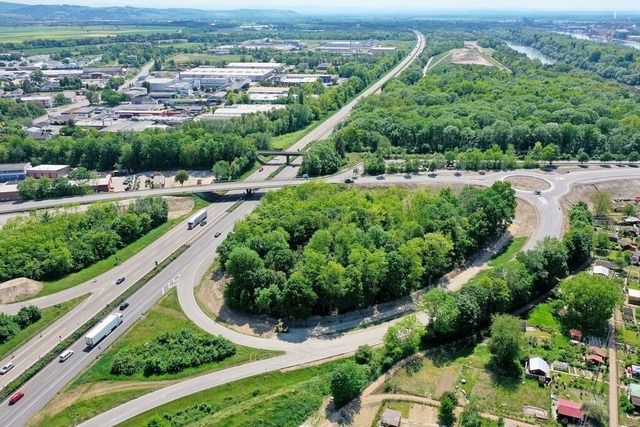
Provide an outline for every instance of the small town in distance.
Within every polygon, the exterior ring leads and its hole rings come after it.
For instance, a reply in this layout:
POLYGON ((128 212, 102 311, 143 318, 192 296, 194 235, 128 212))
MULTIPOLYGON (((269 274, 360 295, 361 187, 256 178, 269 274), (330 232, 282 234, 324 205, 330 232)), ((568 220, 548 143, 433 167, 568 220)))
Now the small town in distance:
POLYGON ((518 6, 499 0, 487 10, 463 0, 425 5, 409 0, 393 6, 372 2, 311 4, 245 3, 221 8, 188 2, 178 7, 159 0, 124 7, 115 0, 99 5, 3 3, 0 8, 0 426, 377 426, 640 426, 640 70, 640 8, 625 0, 614 7, 561 0, 558 4, 518 6))

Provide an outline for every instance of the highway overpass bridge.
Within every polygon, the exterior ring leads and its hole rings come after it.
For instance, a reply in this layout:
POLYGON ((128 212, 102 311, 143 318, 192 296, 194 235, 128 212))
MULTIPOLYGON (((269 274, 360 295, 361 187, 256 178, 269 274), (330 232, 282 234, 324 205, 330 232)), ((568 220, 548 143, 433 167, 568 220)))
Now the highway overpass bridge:
POLYGON ((271 156, 286 156, 286 165, 290 164, 290 157, 304 156, 306 153, 299 151, 271 150, 259 150, 256 152, 260 155, 271 156))

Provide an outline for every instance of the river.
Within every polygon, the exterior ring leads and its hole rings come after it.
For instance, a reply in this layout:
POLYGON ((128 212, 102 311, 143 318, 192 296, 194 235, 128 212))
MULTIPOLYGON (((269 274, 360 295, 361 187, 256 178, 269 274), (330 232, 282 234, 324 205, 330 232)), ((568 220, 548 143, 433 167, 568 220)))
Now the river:
POLYGON ((556 61, 550 57, 546 55, 537 49, 529 46, 519 45, 514 44, 510 42, 506 42, 508 47, 516 51, 524 54, 530 59, 535 60, 539 60, 542 64, 547 65, 553 65, 556 61))
MULTIPOLYGON (((596 42, 601 43, 611 43, 612 40, 598 37, 592 37, 582 33, 562 32, 558 31, 557 33, 570 36, 577 39, 583 40, 587 40, 596 42)), ((615 40, 617 43, 640 50, 640 43, 638 42, 623 40, 615 40)))

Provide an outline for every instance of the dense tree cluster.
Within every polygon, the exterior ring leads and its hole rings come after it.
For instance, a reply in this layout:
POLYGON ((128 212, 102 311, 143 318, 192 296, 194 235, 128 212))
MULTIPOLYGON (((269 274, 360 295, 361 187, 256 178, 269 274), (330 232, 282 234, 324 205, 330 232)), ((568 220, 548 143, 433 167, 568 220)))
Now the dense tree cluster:
POLYGON ((593 72, 604 78, 617 80, 619 82, 631 85, 640 85, 640 53, 635 48, 613 43, 600 43, 592 41, 576 39, 572 37, 538 29, 502 29, 492 33, 506 40, 534 47, 550 57, 575 67, 593 72))
MULTIPOLYGON (((486 151, 495 145, 505 153, 511 145, 518 155, 529 153, 539 141, 542 147, 555 146, 559 153, 579 154, 584 152, 591 157, 608 153, 627 155, 640 150, 640 109, 636 95, 618 84, 602 82, 600 78, 590 73, 558 67, 546 68, 506 48, 495 54, 512 69, 513 73, 507 73, 496 68, 453 64, 439 66, 413 85, 407 85, 398 79, 387 85, 382 94, 369 97, 358 105, 348 122, 335 132, 336 145, 344 147, 346 151, 375 151, 388 145, 401 148, 410 153, 434 153, 458 149, 462 152, 475 149, 486 151)), ((543 153, 553 158, 553 152, 543 153)))
POLYGON ((522 366, 520 360, 523 354, 524 340, 524 334, 522 326, 522 321, 516 317, 508 315, 496 315, 493 319, 491 327, 491 339, 489 347, 492 354, 492 362, 497 371, 503 374, 516 377, 520 377, 522 370, 522 366))
POLYGON ((26 277, 38 280, 47 280, 56 279, 90 265, 113 254, 119 249, 129 244, 166 221, 168 216, 168 206, 165 199, 158 197, 139 198, 124 211, 115 203, 103 203, 90 205, 86 212, 76 213, 72 210, 61 210, 55 213, 45 212, 34 213, 27 217, 19 217, 8 221, 2 229, 0 241, 0 282, 19 277, 26 277))
MULTIPOLYGON (((424 309, 432 320, 427 327, 428 337, 434 339, 468 336, 471 331, 476 331, 490 323, 492 315, 504 313, 523 306, 533 298, 552 290, 568 272, 568 261, 575 265, 580 265, 591 255, 585 250, 593 245, 591 234, 586 234, 585 239, 569 237, 562 241, 552 237, 547 237, 537 243, 533 249, 518 253, 516 258, 493 270, 479 279, 468 282, 457 292, 449 292, 442 289, 433 289, 424 296, 424 309)), ((584 224, 590 222, 590 215, 583 204, 579 204, 570 210, 571 228, 567 236, 578 235, 584 231, 584 224)))
POLYGON ((505 228, 513 218, 516 204, 513 190, 508 183, 500 182, 485 190, 469 187, 456 196, 448 188, 437 193, 430 190, 410 191, 402 189, 361 189, 312 183, 267 194, 262 203, 247 219, 236 224, 235 230, 218 248, 222 264, 232 279, 226 290, 226 299, 231 306, 251 312, 283 317, 302 318, 312 315, 352 310, 405 295, 411 291, 432 284, 445 272, 505 228))
POLYGON ((130 376, 142 371, 145 376, 168 374, 174 374, 189 368, 213 362, 218 362, 232 356, 237 352, 234 344, 221 336, 215 336, 202 333, 194 333, 188 330, 181 330, 180 332, 174 333, 167 332, 142 345, 131 347, 121 351, 114 356, 111 368, 111 374, 130 376))
POLYGON ((87 183, 79 183, 70 181, 67 177, 61 177, 53 178, 43 177, 39 179, 29 177, 18 183, 18 191, 22 200, 38 200, 89 194, 92 190, 87 183))
MULTIPOLYGON (((39 103, 27 102, 29 103, 18 102, 11 100, 0 99, 0 134, 6 132, 3 128, 11 122, 16 120, 20 121, 41 116, 47 112, 39 103)), ((0 143, 0 152, 2 152, 2 146, 0 143)))
POLYGON ((41 312, 39 308, 35 306, 29 306, 25 307, 22 307, 16 315, 8 315, 0 312, 0 344, 2 344, 14 337, 19 331, 40 320, 41 316, 41 312))

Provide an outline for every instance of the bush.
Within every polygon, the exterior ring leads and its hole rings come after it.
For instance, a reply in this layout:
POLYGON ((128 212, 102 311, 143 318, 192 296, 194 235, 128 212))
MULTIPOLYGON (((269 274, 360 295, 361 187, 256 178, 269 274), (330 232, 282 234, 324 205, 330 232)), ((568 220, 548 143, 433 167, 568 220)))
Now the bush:
POLYGON ((195 367, 208 363, 221 361, 235 354, 236 349, 233 343, 220 336, 213 336, 206 334, 196 334, 186 329, 176 333, 165 333, 145 344, 121 351, 115 355, 111 369, 111 374, 130 376, 143 370, 145 376, 168 374, 175 374, 188 368, 195 367))
POLYGON ((2 313, 0 313, 0 345, 13 338, 22 329, 24 329, 41 319, 41 312, 39 308, 35 306, 28 306, 26 307, 22 307, 17 314, 13 316, 2 313))
POLYGON ((334 372, 331 379, 331 390, 336 408, 340 408, 359 395, 366 383, 365 373, 363 367, 348 359, 348 361, 338 366, 334 372))
POLYGON ((355 353, 355 360, 358 364, 363 365, 368 364, 371 360, 373 356, 373 351, 370 345, 365 344, 359 347, 358 348, 355 353))

